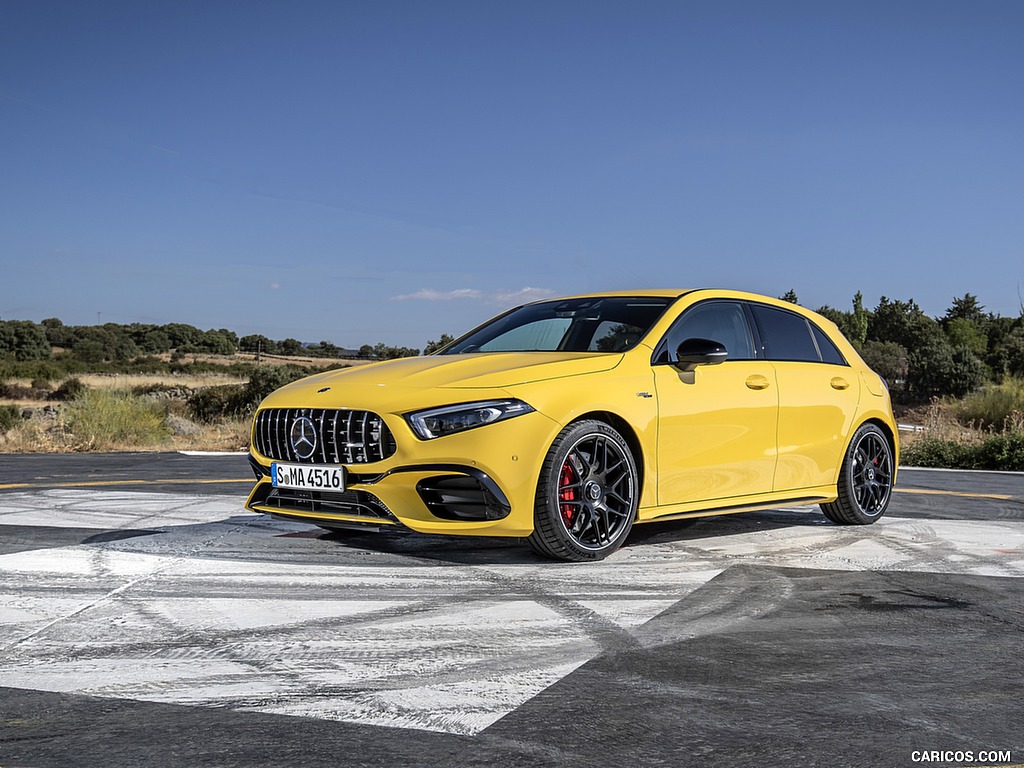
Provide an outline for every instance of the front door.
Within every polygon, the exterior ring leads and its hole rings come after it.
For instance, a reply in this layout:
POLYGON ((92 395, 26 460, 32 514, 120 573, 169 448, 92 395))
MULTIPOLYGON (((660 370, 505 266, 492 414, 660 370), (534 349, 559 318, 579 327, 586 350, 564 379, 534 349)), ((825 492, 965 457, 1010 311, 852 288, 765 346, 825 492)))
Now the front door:
POLYGON ((776 436, 778 416, 778 388, 772 364, 762 360, 736 360, 712 366, 701 366, 688 375, 669 365, 655 366, 655 383, 659 406, 658 450, 659 454, 658 503, 662 505, 746 496, 772 491, 776 460, 776 436))
POLYGON ((654 370, 659 412, 658 459, 658 504, 665 505, 744 496, 772 491, 776 459, 778 403, 779 392, 773 365, 758 358, 744 306, 736 301, 712 300, 689 307, 670 329, 656 350, 654 370), (716 365, 703 365, 686 374, 671 364, 679 343, 690 338, 708 339, 724 345, 729 356, 726 362, 716 365))

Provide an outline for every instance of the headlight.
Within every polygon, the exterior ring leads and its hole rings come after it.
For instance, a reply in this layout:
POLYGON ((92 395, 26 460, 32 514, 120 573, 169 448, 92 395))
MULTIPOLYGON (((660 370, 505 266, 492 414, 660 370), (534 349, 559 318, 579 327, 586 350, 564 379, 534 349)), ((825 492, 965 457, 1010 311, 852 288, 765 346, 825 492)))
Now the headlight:
POLYGON ((424 440, 428 440, 471 429, 535 411, 530 405, 518 400, 495 400, 440 407, 414 412, 404 416, 417 436, 424 440))

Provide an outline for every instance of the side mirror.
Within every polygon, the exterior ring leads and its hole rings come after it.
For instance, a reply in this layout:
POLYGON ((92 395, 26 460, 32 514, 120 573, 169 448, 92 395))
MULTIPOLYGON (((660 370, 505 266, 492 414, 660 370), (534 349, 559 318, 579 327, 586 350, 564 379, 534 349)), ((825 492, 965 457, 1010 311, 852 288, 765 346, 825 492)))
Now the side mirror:
POLYGON ((692 372, 697 367, 703 365, 715 365, 725 362, 728 357, 726 347, 721 343, 711 340, 699 338, 684 339, 677 348, 675 366, 683 372, 692 372))

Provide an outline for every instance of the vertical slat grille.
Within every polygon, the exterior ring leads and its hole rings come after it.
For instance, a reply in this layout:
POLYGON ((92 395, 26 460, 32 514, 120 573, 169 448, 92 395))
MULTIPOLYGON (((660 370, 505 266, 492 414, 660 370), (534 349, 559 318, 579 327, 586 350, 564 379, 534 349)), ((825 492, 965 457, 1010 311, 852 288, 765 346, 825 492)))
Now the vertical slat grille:
POLYGON ((394 438, 379 415, 371 412, 339 409, 305 409, 269 409, 258 412, 254 429, 255 447, 259 453, 271 459, 298 463, 355 464, 370 463, 389 458, 396 450, 394 438), (292 429, 300 419, 308 419, 316 436, 316 443, 311 452, 302 458, 296 451, 292 441, 292 429))

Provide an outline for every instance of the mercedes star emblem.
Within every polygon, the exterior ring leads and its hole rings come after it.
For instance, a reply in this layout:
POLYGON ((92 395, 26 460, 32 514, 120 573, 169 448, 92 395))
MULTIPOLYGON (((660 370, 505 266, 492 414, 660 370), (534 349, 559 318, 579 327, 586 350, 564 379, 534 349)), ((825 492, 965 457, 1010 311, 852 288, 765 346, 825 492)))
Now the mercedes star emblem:
POLYGON ((313 421, 308 417, 303 416, 296 419, 293 423, 290 432, 291 447, 299 459, 309 459, 316 450, 317 440, 317 431, 313 421))

